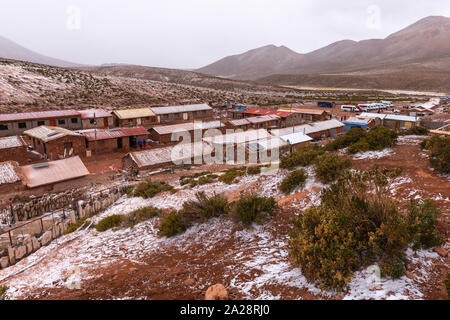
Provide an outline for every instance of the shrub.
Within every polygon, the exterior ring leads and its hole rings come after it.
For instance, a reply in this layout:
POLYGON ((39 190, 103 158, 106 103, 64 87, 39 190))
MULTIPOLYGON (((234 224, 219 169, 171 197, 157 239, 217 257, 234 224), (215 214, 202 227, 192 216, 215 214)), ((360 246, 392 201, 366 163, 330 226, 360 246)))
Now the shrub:
POLYGON ((248 225, 254 222, 260 222, 272 214, 277 205, 275 199, 272 197, 259 197, 255 195, 251 195, 249 196, 245 196, 234 202, 230 205, 230 215, 236 220, 241 221, 244 225, 248 225))
POLYGON ((315 172, 318 178, 324 183, 329 183, 335 180, 342 175, 347 171, 347 169, 351 168, 351 164, 350 160, 338 156, 338 155, 327 153, 316 159, 315 164, 315 172))
POLYGON ((421 126, 416 126, 406 130, 402 131, 401 134, 402 135, 427 135, 429 134, 429 130, 425 127, 421 126))
POLYGON ((237 177, 242 176, 246 174, 246 168, 244 167, 240 167, 242 168, 234 168, 226 170, 224 174, 221 175, 218 179, 218 180, 227 184, 231 184, 237 182, 236 179, 237 177))
POLYGON ((309 208, 293 220, 293 228, 290 233, 289 252, 294 262, 300 265, 305 275, 315 280, 319 280, 324 287, 342 289, 351 277, 354 271, 375 262, 379 265, 382 275, 387 275, 394 279, 401 277, 405 271, 406 256, 405 251, 418 232, 423 235, 422 239, 435 239, 436 230, 434 224, 428 220, 430 216, 436 217, 436 212, 431 202, 425 202, 421 205, 411 203, 408 215, 404 215, 399 209, 395 201, 388 196, 389 179, 398 172, 394 169, 379 170, 376 166, 373 170, 362 172, 348 172, 329 187, 322 190, 321 201, 319 206, 309 208), (426 219, 417 218, 425 215, 426 219))
POLYGON ((366 130, 363 129, 359 127, 352 127, 344 134, 339 136, 334 140, 326 145, 325 149, 329 151, 334 151, 350 146, 350 145, 359 141, 366 136, 366 130))
POLYGON ((66 231, 65 234, 69 234, 75 231, 83 225, 87 220, 87 218, 83 218, 79 220, 74 224, 71 224, 66 231))
POLYGON ((395 144, 398 136, 395 131, 385 127, 380 126, 372 129, 367 132, 365 139, 369 145, 370 150, 383 150, 384 148, 391 147, 395 144))
POLYGON ((185 231, 186 227, 183 225, 182 220, 180 216, 180 213, 176 211, 171 211, 168 215, 164 217, 161 223, 158 235, 163 236, 170 237, 176 235, 185 231))
POLYGON ((121 215, 115 214, 110 216, 109 216, 102 219, 95 225, 96 230, 100 232, 102 232, 117 226, 121 223, 121 219, 122 219, 121 215))
POLYGON ((173 189, 173 187, 168 184, 164 182, 154 182, 150 180, 148 180, 137 185, 134 191, 134 196, 145 198, 151 198, 155 196, 157 194, 164 191, 169 191, 173 189))
POLYGON ((120 221, 120 227, 124 228, 131 227, 132 227, 139 223, 150 219, 157 216, 161 213, 161 210, 151 206, 148 206, 131 212, 125 215, 122 215, 120 221))
POLYGON ((253 175, 256 174, 260 174, 261 172, 261 166, 251 166, 253 167, 248 167, 247 170, 247 174, 253 175))
POLYGON ((426 199, 419 202, 411 199, 408 205, 409 210, 408 221, 408 226, 414 249, 426 249, 440 245, 442 240, 436 229, 437 218, 441 215, 440 211, 436 209, 432 201, 426 199))
POLYGON ((441 173, 446 174, 450 173, 450 136, 446 136, 444 137, 436 135, 433 135, 430 139, 426 139, 422 141, 420 145, 422 149, 426 149, 429 150, 429 159, 430 163, 437 171, 441 173))
POLYGON ((306 166, 311 165, 316 158, 321 155, 325 152, 322 146, 315 145, 310 145, 296 152, 293 152, 286 156, 281 159, 280 163, 280 167, 287 169, 292 169, 298 166, 306 166))
POLYGON ((0 285, 0 298, 4 293, 5 295, 5 293, 8 289, 8 287, 4 285, 0 285))
POLYGON ((350 145, 347 150, 347 154, 354 154, 360 152, 365 152, 369 150, 370 150, 370 146, 368 142, 364 139, 361 139, 361 140, 355 143, 350 145))
POLYGON ((289 193, 293 190, 298 187, 303 188, 305 184, 306 180, 308 176, 303 169, 299 169, 294 171, 290 173, 290 175, 283 179, 279 187, 279 188, 283 193, 287 194, 289 193))
POLYGON ((203 192, 196 193, 196 200, 187 201, 183 203, 183 207, 180 213, 184 224, 186 227, 190 226, 193 222, 203 222, 204 220, 226 214, 228 209, 228 202, 223 196, 214 194, 213 196, 209 197, 203 192))

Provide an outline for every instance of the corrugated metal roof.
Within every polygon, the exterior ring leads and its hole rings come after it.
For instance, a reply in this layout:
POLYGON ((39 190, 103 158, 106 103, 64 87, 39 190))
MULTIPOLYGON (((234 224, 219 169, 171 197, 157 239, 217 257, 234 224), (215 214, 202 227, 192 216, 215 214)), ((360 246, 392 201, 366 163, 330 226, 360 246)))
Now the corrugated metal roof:
POLYGON ((254 123, 259 123, 271 121, 280 119, 280 117, 276 115, 270 114, 269 115, 259 116, 246 118, 249 122, 254 123))
POLYGON ((150 109, 154 112, 154 113, 158 115, 165 114, 175 113, 188 112, 206 110, 211 110, 212 108, 206 104, 194 104, 192 105, 168 106, 169 107, 155 107, 150 109))
POLYGON ((48 166, 36 168, 32 165, 22 166, 21 168, 27 187, 32 188, 55 183, 75 179, 89 175, 89 172, 79 157, 75 156, 70 158, 49 162, 48 161, 48 166))
POLYGON ((101 109, 86 109, 84 110, 80 110, 79 113, 81 114, 81 118, 84 119, 90 119, 99 118, 112 117, 112 114, 109 112, 105 110, 101 109))
POLYGON ((134 109, 128 109, 114 110, 113 112, 116 116, 117 118, 122 119, 123 119, 143 118, 148 117, 155 116, 155 113, 149 108, 138 108, 134 109))
POLYGON ((297 108, 281 107, 283 108, 279 108, 279 110, 284 111, 299 113, 305 114, 309 114, 320 115, 326 113, 326 111, 325 110, 321 110, 304 108, 297 108))
POLYGON ((7 184, 16 182, 21 180, 20 174, 20 170, 17 162, 11 161, 6 161, 8 162, 4 162, 0 163, 0 184, 7 184))
POLYGON ((256 130, 249 130, 241 132, 237 132, 203 138, 203 142, 204 141, 211 144, 227 144, 244 143, 253 141, 261 139, 266 139, 272 136, 264 129, 258 129, 256 130))
POLYGON ((6 149, 10 148, 21 147, 25 145, 21 137, 17 136, 12 136, 8 137, 4 137, 0 138, 0 149, 6 149))
POLYGON ((286 142, 278 137, 272 136, 272 137, 265 139, 261 139, 250 142, 247 145, 248 148, 253 151, 262 150, 270 150, 288 145, 286 142))
POLYGON ((242 118, 244 119, 239 119, 231 120, 228 122, 234 126, 241 126, 246 125, 250 123, 247 119, 248 118, 242 118))
POLYGON ((80 117, 80 113, 75 110, 56 110, 54 111, 46 111, 32 112, 22 113, 4 114, 0 114, 0 122, 24 121, 28 120, 49 119, 59 118, 66 117, 80 117))
POLYGON ((365 113, 365 112, 358 116, 360 117, 377 118, 389 120, 406 121, 415 122, 419 121, 419 119, 415 117, 400 115, 387 114, 369 113, 365 113))
POLYGON ((291 127, 279 129, 275 129, 270 132, 278 136, 282 135, 286 135, 291 133, 300 132, 307 134, 333 129, 341 127, 344 127, 344 124, 337 120, 333 119, 329 120, 314 122, 308 124, 291 127))
POLYGON ((370 121, 375 118, 367 118, 356 116, 358 117, 351 117, 341 122, 345 124, 351 123, 354 123, 369 124, 370 121))
POLYGON ((213 150, 208 144, 201 142, 185 144, 179 144, 175 146, 160 148, 153 149, 142 151, 138 151, 129 153, 130 156, 139 168, 169 163, 173 162, 192 158, 194 155, 197 156, 201 154, 205 155, 210 154, 213 150))
POLYGON ((88 141, 95 141, 120 138, 121 137, 137 136, 142 135, 148 135, 148 130, 141 126, 136 127, 128 127, 109 129, 96 129, 98 130, 92 129, 76 131, 85 136, 88 141))
POLYGON ((275 115, 284 118, 289 116, 290 114, 291 116, 291 112, 282 110, 273 110, 258 108, 251 108, 244 111, 242 112, 248 114, 267 115, 275 115))
POLYGON ((187 131, 191 131, 196 129, 200 129, 205 130, 215 128, 220 128, 224 126, 220 121, 215 121, 203 122, 200 121, 196 122, 184 123, 162 126, 156 126, 151 129, 154 130, 159 134, 162 135, 166 134, 170 134, 174 132, 187 131))
POLYGON ((313 140, 312 138, 307 135, 302 133, 303 132, 294 132, 296 133, 292 133, 280 136, 281 139, 285 141, 291 145, 299 144, 300 143, 309 141, 313 140))
POLYGON ((59 127, 45 126, 40 126, 35 128, 34 128, 24 131, 24 134, 29 136, 43 141, 46 142, 53 140, 58 139, 65 136, 81 136, 81 134, 64 128, 59 127))

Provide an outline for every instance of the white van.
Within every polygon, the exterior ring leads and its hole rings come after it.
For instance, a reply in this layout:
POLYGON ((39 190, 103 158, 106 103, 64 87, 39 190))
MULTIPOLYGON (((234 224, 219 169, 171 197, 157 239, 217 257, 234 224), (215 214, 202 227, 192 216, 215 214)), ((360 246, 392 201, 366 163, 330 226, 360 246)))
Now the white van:
POLYGON ((393 102, 391 101, 381 101, 382 104, 386 106, 386 108, 394 107, 395 106, 393 102))
POLYGON ((362 108, 360 109, 364 111, 370 110, 369 109, 369 105, 367 104, 358 104, 358 107, 362 108))
POLYGON ((357 107, 353 105, 342 105, 341 108, 342 111, 355 112, 359 111, 357 107))

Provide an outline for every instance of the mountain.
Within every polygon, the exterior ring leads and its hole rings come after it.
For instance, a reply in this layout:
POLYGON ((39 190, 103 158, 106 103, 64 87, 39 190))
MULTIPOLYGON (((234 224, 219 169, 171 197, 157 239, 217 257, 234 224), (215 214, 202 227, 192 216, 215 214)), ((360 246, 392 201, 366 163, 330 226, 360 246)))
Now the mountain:
POLYGON ((40 54, 30 50, 6 38, 0 36, 0 57, 10 59, 30 62, 48 65, 54 66, 65 67, 70 67, 81 66, 78 64, 69 62, 61 60, 46 56, 40 54))
MULTIPOLYGON (((279 47, 271 45, 249 51, 242 54, 227 57, 195 71, 222 77, 245 80, 254 80, 272 75, 294 74, 314 74, 352 72, 359 70, 365 70, 388 66, 398 67, 405 64, 419 63, 424 65, 450 55, 450 18, 438 16, 432 16, 423 19, 383 39, 374 39, 359 41, 345 40, 336 42, 322 48, 306 54, 299 54, 283 46, 279 47)), ((441 69, 449 67, 446 61, 443 65, 435 65, 441 69)))

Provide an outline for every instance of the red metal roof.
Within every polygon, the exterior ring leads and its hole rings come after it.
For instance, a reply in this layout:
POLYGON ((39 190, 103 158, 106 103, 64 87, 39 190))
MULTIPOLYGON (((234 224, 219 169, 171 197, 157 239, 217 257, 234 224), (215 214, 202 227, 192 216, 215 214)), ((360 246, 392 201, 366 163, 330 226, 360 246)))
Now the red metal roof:
POLYGON ((81 114, 81 118, 84 119, 90 119, 99 118, 112 117, 112 114, 102 109, 86 109, 84 110, 80 110, 79 113, 81 114))
POLYGON ((34 112, 20 113, 4 114, 0 114, 0 122, 22 121, 26 120, 49 119, 55 118, 72 117, 79 117, 80 113, 75 110, 55 110, 53 111, 46 111, 34 112))
POLYGON ((267 115, 275 115, 283 118, 287 117, 292 114, 291 113, 287 111, 273 110, 257 108, 251 108, 242 112, 248 114, 267 115))
POLYGON ((87 139, 89 141, 113 139, 123 137, 143 135, 147 135, 148 131, 143 127, 139 126, 139 127, 116 128, 114 129, 97 129, 95 133, 95 129, 84 130, 79 132, 84 135, 87 139))

